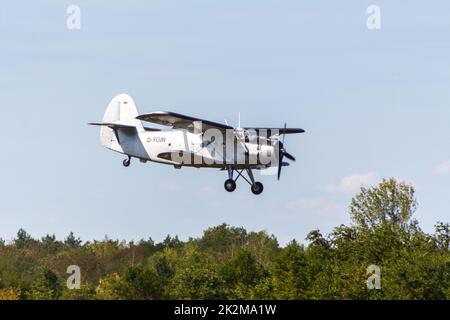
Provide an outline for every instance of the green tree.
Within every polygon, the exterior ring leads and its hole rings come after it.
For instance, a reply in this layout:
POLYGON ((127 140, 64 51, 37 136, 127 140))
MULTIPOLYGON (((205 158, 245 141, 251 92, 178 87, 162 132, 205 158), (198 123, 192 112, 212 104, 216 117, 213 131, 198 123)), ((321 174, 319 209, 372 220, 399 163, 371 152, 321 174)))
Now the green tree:
POLYGON ((317 229, 310 231, 306 237, 306 240, 310 242, 310 245, 315 246, 322 247, 326 249, 329 249, 330 247, 330 243, 326 240, 318 229, 317 229))
POLYGON ((224 285, 228 292, 228 298, 241 299, 249 298, 250 293, 254 288, 258 284, 267 276, 267 272, 264 269, 248 251, 244 250, 228 262, 225 262, 220 271, 220 275, 225 282, 224 285))
POLYGON ((176 236, 173 238, 169 235, 167 235, 167 236, 160 245, 160 247, 165 248, 177 248, 181 247, 183 243, 179 240, 178 236, 176 236))
POLYGON ((164 252, 156 254, 155 255, 152 260, 152 264, 157 275, 157 280, 161 288, 165 288, 169 283, 175 274, 175 267, 172 262, 170 258, 170 249, 166 249, 164 252))
POLYGON ((153 270, 147 268, 142 265, 137 265, 135 266, 131 266, 126 269, 123 278, 127 291, 126 298, 131 299, 147 300, 150 299, 160 299, 162 294, 161 289, 158 282, 156 274, 153 270))
POLYGON ((265 230, 260 232, 249 232, 246 237, 243 247, 255 257, 256 261, 265 268, 267 268, 280 252, 279 243, 274 235, 269 235, 265 230))
POLYGON ((27 233, 24 229, 20 228, 17 233, 17 236, 14 242, 17 248, 21 249, 27 247, 33 240, 30 234, 27 233))
POLYGON ((57 275, 53 271, 49 269, 44 267, 41 271, 39 275, 33 285, 29 294, 29 298, 35 300, 55 300, 59 298, 61 294, 62 289, 59 281, 57 275))
POLYGON ((258 264, 256 260, 251 254, 250 252, 244 250, 235 257, 229 261, 224 264, 221 269, 221 274, 225 281, 227 285, 235 285, 241 283, 245 285, 252 286, 256 284, 265 274, 265 272, 261 265, 258 264))
POLYGON ((177 263, 176 271, 174 276, 169 283, 166 289, 166 294, 168 298, 173 299, 226 299, 226 293, 224 287, 224 282, 218 272, 218 266, 212 262, 208 256, 199 252, 194 245, 190 244, 185 248, 185 252, 177 263))
POLYGON ((388 225, 406 230, 408 223, 416 209, 417 203, 415 196, 415 191, 412 186, 402 182, 397 182, 393 177, 388 180, 384 180, 377 186, 368 188, 362 187, 360 192, 352 199, 350 207, 350 214, 353 221, 357 228, 373 228, 379 225, 388 225))
POLYGON ((115 299, 138 300, 160 299, 162 295, 162 291, 158 284, 156 274, 153 270, 149 269, 142 265, 137 265, 135 266, 131 266, 127 268, 122 276, 115 274, 108 276, 101 280, 99 285, 97 288, 97 295, 102 299, 115 299))
POLYGON ((287 247, 283 249, 281 253, 275 260, 271 270, 272 276, 272 281, 274 289, 274 294, 277 299, 300 299, 304 298, 310 281, 312 280, 307 277, 307 258, 304 247, 300 245, 295 241, 292 241, 287 247))
POLYGON ((96 296, 98 299, 109 300, 117 300, 126 299, 124 292, 123 294, 124 289, 124 285, 120 275, 116 273, 112 273, 106 275, 100 279, 98 285, 96 289, 96 296))
POLYGON ((47 253, 53 254, 60 250, 61 246, 62 248, 62 243, 56 240, 55 234, 51 236, 47 234, 46 236, 41 239, 41 245, 44 251, 47 253))
POLYGON ((155 244, 155 243, 151 237, 147 240, 142 239, 138 242, 138 246, 139 246, 144 249, 147 255, 152 255, 158 251, 158 249, 155 244))
POLYGON ((433 252, 421 250, 420 248, 405 247, 398 252, 397 257, 386 262, 382 267, 382 287, 383 299, 407 299, 411 300, 426 299, 435 299, 444 300, 449 298, 450 278, 450 257, 448 253, 433 252))
POLYGON ((69 248, 81 248, 82 241, 80 238, 76 238, 73 232, 70 232, 68 236, 66 237, 64 241, 64 245, 69 248))
POLYGON ((450 224, 448 223, 438 222, 435 226, 435 234, 434 236, 437 246, 442 249, 448 251, 450 248, 450 224))
POLYGON ((238 254, 240 249, 248 243, 247 233, 244 228, 231 227, 224 223, 222 225, 205 230, 203 236, 197 242, 199 250, 213 257, 219 261, 226 261, 238 254))

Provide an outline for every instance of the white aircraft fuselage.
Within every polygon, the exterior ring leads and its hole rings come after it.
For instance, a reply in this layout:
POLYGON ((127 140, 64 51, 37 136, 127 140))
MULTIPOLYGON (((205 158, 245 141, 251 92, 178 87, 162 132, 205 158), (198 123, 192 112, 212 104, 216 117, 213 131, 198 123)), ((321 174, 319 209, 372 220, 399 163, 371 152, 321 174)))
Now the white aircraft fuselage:
POLYGON ((277 153, 276 147, 272 145, 263 145, 255 143, 243 142, 245 147, 235 140, 229 138, 227 142, 212 142, 206 146, 202 134, 197 134, 181 130, 171 130, 169 131, 147 131, 130 134, 123 132, 118 133, 118 142, 115 135, 112 136, 110 149, 144 161, 151 161, 171 165, 178 167, 182 166, 224 168, 228 165, 232 165, 237 168, 251 168, 260 169, 278 165, 277 157, 273 157, 272 161, 261 161, 277 153))

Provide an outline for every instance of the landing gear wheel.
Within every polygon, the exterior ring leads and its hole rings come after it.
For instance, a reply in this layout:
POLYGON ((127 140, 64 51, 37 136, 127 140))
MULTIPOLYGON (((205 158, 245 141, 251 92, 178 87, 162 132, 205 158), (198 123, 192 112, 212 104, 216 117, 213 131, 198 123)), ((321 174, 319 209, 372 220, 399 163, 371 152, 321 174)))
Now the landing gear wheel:
POLYGON ((262 183, 258 182, 255 182, 255 184, 251 186, 251 190, 253 194, 257 195, 261 194, 264 188, 262 183))
POLYGON ((226 190, 226 191, 231 192, 233 192, 236 188, 236 183, 233 179, 229 179, 225 181, 224 186, 226 190))
POLYGON ((130 158, 126 159, 123 161, 123 166, 128 167, 130 166, 130 158))

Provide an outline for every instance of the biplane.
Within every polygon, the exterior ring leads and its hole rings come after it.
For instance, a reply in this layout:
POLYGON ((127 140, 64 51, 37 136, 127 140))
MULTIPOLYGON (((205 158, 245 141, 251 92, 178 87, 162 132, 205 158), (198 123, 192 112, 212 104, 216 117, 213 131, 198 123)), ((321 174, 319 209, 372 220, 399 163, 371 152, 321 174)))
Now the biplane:
POLYGON ((233 127, 226 123, 220 123, 171 112, 159 111, 139 115, 135 103, 129 95, 121 94, 114 97, 109 104, 101 122, 89 123, 100 127, 100 139, 102 146, 127 156, 122 162, 125 167, 130 166, 132 157, 144 163, 150 161, 174 166, 177 170, 184 166, 199 168, 215 168, 228 172, 228 178, 224 184, 226 191, 233 192, 236 188, 236 181, 241 177, 249 184, 254 194, 260 194, 263 190, 263 183, 254 180, 253 170, 262 170, 278 166, 277 176, 280 180, 281 168, 290 164, 283 159, 295 161, 295 157, 287 152, 284 144, 286 135, 306 132, 299 128, 287 128, 286 124, 281 128, 240 127, 240 119, 237 127, 233 127), (143 122, 169 128, 166 129, 144 126, 143 122))

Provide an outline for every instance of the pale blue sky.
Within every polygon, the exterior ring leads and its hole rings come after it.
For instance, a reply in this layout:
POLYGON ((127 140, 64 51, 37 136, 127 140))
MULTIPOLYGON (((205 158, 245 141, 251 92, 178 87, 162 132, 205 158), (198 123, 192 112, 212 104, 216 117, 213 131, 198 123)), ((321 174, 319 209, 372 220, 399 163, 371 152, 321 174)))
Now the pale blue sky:
POLYGON ((419 208, 416 216, 425 230, 430 232, 435 221, 449 221, 450 192, 450 3, 446 1, 205 1, 164 1, 15 1, 2 4, 0 12, 0 80, 2 156, 0 160, 0 237, 10 241, 21 226, 37 238, 49 233, 63 239, 71 230, 86 240, 109 237, 132 240, 150 236, 159 242, 167 233, 184 238, 200 235, 205 228, 225 222, 252 230, 265 230, 276 235, 282 244, 294 238, 302 241, 309 230, 319 228, 325 233, 338 224, 349 222, 347 207, 360 182, 375 183, 379 178, 394 176, 413 183, 417 190, 419 208), (134 163, 126 170, 121 163, 123 157, 100 146, 98 128, 88 127, 87 122, 100 120, 110 99, 121 92, 131 94, 141 113, 159 110, 168 110, 217 121, 235 122, 240 110, 243 126, 282 126, 286 120, 288 125, 307 129, 306 134, 289 136, 286 143, 287 150, 297 157, 297 162, 283 170, 281 182, 270 176, 259 177, 266 187, 263 194, 255 197, 242 182, 232 195, 222 189, 226 173, 207 169, 175 169, 164 165, 134 163), (381 6, 382 28, 378 32, 366 29, 366 9, 371 3, 381 6), (66 9, 72 3, 81 7, 81 30, 68 30, 66 9))

